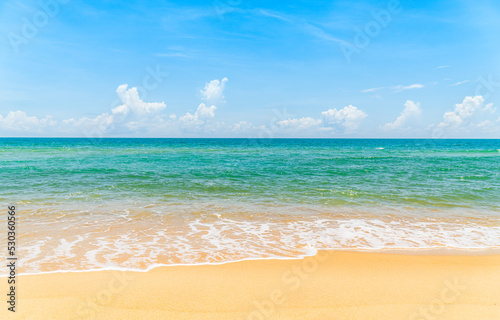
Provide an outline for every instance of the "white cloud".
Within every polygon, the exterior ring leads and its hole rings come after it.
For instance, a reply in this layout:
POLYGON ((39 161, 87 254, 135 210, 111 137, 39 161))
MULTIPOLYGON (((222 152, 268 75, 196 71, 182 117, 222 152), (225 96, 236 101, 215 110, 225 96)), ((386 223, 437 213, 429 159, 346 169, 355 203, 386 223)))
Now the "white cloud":
POLYGON ((321 125, 322 121, 321 119, 314 119, 310 117, 302 117, 304 118, 296 119, 290 119, 279 121, 276 123, 277 127, 285 129, 296 129, 300 130, 309 129, 321 125))
POLYGON ((74 118, 63 120, 61 130, 67 133, 82 135, 89 138, 98 137, 104 137, 109 130, 113 128, 114 116, 105 113, 93 118, 84 117, 77 120, 73 119, 74 118))
POLYGON ((149 103, 145 102, 140 99, 138 91, 136 87, 133 87, 127 90, 128 84, 123 84, 118 87, 116 91, 120 100, 123 104, 116 107, 112 109, 112 114, 117 115, 127 115, 130 113, 140 116, 156 113, 166 108, 166 104, 163 102, 157 102, 149 103))
POLYGON ((330 109, 326 111, 322 112, 322 117, 326 124, 339 124, 343 126, 348 131, 352 131, 358 128, 359 125, 362 120, 367 117, 367 114, 361 110, 351 105, 339 110, 335 109, 330 109))
POLYGON ((477 123, 471 125, 472 129, 477 129, 483 134, 496 134, 500 133, 500 125, 495 122, 500 122, 500 118, 497 120, 484 120, 477 123))
POLYGON ((239 133, 246 133, 253 132, 256 130, 264 130, 267 128, 264 126, 257 127, 252 124, 252 123, 245 121, 238 121, 240 122, 234 124, 229 127, 229 130, 239 133))
POLYGON ((205 100, 210 101, 214 101, 224 99, 223 92, 228 79, 225 77, 220 81, 216 79, 211 81, 208 83, 206 83, 205 87, 202 91, 201 89, 202 98, 205 100))
POLYGON ((230 129, 233 131, 238 132, 244 132, 249 130, 252 129, 253 125, 250 123, 246 121, 241 121, 232 125, 230 129))
POLYGON ((383 126, 383 129, 388 130, 400 129, 407 124, 407 123, 409 119, 417 117, 421 115, 422 111, 420 108, 420 104, 419 103, 415 103, 411 100, 407 100, 405 104, 404 103, 405 108, 398 118, 392 123, 388 123, 383 126))
MULTIPOLYGON (((253 124, 247 121, 241 121, 229 124, 216 121, 217 106, 211 103, 200 103, 194 113, 187 112, 176 115, 166 111, 166 102, 146 102, 141 99, 137 88, 122 84, 116 90, 119 100, 119 105, 95 117, 72 118, 58 121, 53 120, 51 116, 40 118, 28 115, 22 111, 12 111, 4 116, 0 114, 0 131, 3 135, 26 136, 76 136, 89 137, 134 136, 141 137, 158 136, 227 136, 250 135, 258 137, 326 137, 342 131, 348 135, 358 129, 367 114, 351 104, 340 109, 334 108, 321 112, 320 116, 306 116, 299 118, 294 118, 289 115, 282 116, 266 125, 253 124)), ((433 136, 444 137, 468 137, 488 135, 492 137, 500 132, 500 120, 496 109, 491 102, 486 104, 482 95, 473 97, 465 97, 461 103, 456 104, 453 110, 444 113, 442 121, 436 124, 427 125, 425 130, 414 127, 414 122, 422 113, 420 105, 410 100, 406 101, 404 110, 395 120, 380 127, 386 130, 411 129, 413 134, 428 135, 431 129, 433 136)), ((220 81, 214 80, 205 85, 204 98, 213 100, 223 98, 223 90, 228 78, 224 78, 220 81)), ((402 86, 401 89, 418 88, 423 85, 415 84, 408 86, 402 86)), ((385 88, 372 88, 369 92, 377 91, 385 88)), ((368 132, 360 129, 359 134, 368 132)))
POLYGON ((197 132, 208 129, 212 129, 210 126, 212 120, 215 116, 216 106, 213 105, 209 107, 202 103, 201 103, 194 114, 189 113, 189 112, 185 115, 179 118, 179 123, 182 129, 188 131, 197 132))
POLYGON ((104 137, 114 134, 147 133, 149 130, 163 121, 161 112, 166 108, 165 102, 153 102, 151 103, 145 102, 139 97, 139 93, 136 87, 128 88, 127 84, 119 85, 116 91, 118 97, 122 104, 114 108, 109 112, 104 113, 93 118, 85 117, 78 119, 71 118, 62 121, 61 131, 66 134, 90 137, 104 137))
MULTIPOLYGON (((202 102, 193 114, 188 112, 183 116, 165 113, 166 106, 165 102, 146 102, 142 100, 136 87, 129 88, 127 84, 119 85, 116 91, 121 104, 108 111, 94 117, 71 118, 63 120, 58 123, 48 116, 43 120, 33 116, 28 116, 22 111, 13 111, 4 116, 0 115, 0 131, 10 132, 37 133, 41 135, 94 137, 123 136, 182 135, 183 132, 213 132, 221 128, 224 123, 215 121, 215 113, 218 108, 214 105, 207 106, 202 102), (51 126, 51 132, 47 128, 51 126)), ((223 87, 228 78, 224 78, 220 82, 216 80, 206 84, 205 97, 209 99, 222 98, 223 87)))
MULTIPOLYGON (((466 123, 469 118, 475 113, 483 109, 484 99, 482 96, 476 96, 472 97, 470 96, 466 96, 461 104, 456 104, 454 110, 450 112, 446 112, 443 116, 443 121, 437 127, 445 127, 449 126, 456 127, 460 126, 466 123)), ((489 104, 485 109, 490 109, 491 105, 489 104)))
POLYGON ((455 105, 453 111, 446 112, 443 116, 443 121, 435 125, 431 125, 430 127, 433 131, 433 135, 437 135, 441 137, 480 137, 496 135, 500 132, 500 127, 494 119, 498 117, 496 110, 491 103, 485 105, 483 96, 468 96, 460 103, 455 105))
POLYGON ((486 120, 482 121, 477 124, 476 123, 476 127, 485 127, 492 126, 493 124, 493 122, 489 120, 486 120))
POLYGON ((40 119, 35 116, 29 116, 23 111, 16 110, 18 111, 11 111, 4 117, 0 114, 0 127, 2 131, 9 132, 41 133, 45 129, 49 127, 53 127, 57 125, 56 121, 52 120, 52 116, 48 116, 43 119, 40 119))
POLYGON ((337 109, 330 109, 321 113, 321 118, 306 117, 298 118, 290 118, 278 121, 268 130, 279 135, 285 134, 295 136, 311 136, 318 135, 322 136, 328 132, 337 132, 340 127, 345 133, 349 133, 357 129, 360 123, 367 115, 361 110, 351 105, 349 105, 339 110, 337 109))
POLYGON ((103 137, 108 136, 116 131, 120 134, 134 133, 138 131, 146 131, 156 123, 162 120, 160 112, 166 107, 165 102, 158 102, 148 103, 140 100, 137 88, 133 87, 129 89, 127 85, 125 84, 119 86, 116 91, 122 104, 108 112, 99 115, 94 118, 84 117, 77 119, 73 118, 62 120, 59 125, 50 115, 43 119, 39 119, 33 116, 27 116, 25 112, 21 111, 15 111, 11 112, 4 117, 0 115, 0 126, 3 131, 13 131, 27 133, 38 133, 47 136, 53 135, 58 136, 62 135, 69 136, 98 137, 103 137))
POLYGON ((75 136, 95 138, 113 136, 144 136, 181 135, 183 131, 200 132, 207 132, 219 129, 222 124, 214 120, 216 109, 215 105, 207 106, 201 103, 194 114, 187 113, 183 116, 179 117, 174 114, 165 114, 166 103, 162 102, 146 102, 142 100, 136 87, 129 88, 127 84, 119 85, 116 91, 121 104, 104 113, 93 117, 71 118, 57 122, 53 120, 51 116, 41 119, 34 116, 28 116, 24 111, 13 111, 4 116, 0 115, 0 130, 5 136, 10 132, 15 132, 19 135, 25 135, 31 133, 48 136, 75 136))

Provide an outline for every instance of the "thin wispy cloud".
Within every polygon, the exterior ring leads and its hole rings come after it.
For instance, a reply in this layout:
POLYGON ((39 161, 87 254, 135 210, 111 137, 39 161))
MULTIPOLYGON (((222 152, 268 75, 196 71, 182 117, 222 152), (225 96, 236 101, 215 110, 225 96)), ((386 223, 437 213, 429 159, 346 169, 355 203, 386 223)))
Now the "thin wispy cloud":
POLYGON ((305 23, 302 25, 302 29, 309 34, 314 36, 322 40, 324 40, 332 42, 340 43, 352 46, 350 42, 340 39, 334 36, 333 36, 322 29, 309 23, 305 23))
POLYGON ((305 33, 313 36, 319 39, 324 40, 331 42, 340 43, 352 46, 352 44, 329 33, 323 29, 319 27, 314 25, 310 22, 306 20, 294 17, 295 18, 291 18, 279 13, 268 10, 258 9, 260 10, 254 11, 259 15, 272 18, 294 25, 298 27, 305 33))
POLYGON ((387 87, 374 87, 376 88, 371 88, 362 90, 361 92, 366 93, 379 91, 386 88, 387 87))
POLYGON ((424 85, 420 84, 416 83, 418 84, 406 85, 408 86, 400 85, 396 86, 392 88, 394 92, 399 92, 407 90, 418 89, 420 89, 424 87, 424 85))
POLYGON ((263 16, 274 18, 282 21, 289 22, 293 22, 292 20, 277 13, 272 11, 260 9, 259 10, 258 8, 257 13, 263 16))
POLYGON ((449 67, 451 66, 447 65, 444 65, 436 67, 436 69, 450 68, 449 67))
POLYGON ((396 93, 399 92, 407 90, 418 89, 420 89, 426 87, 422 84, 416 83, 418 84, 404 85, 399 85, 384 87, 377 87, 365 89, 360 92, 367 93, 375 92, 379 91, 384 90, 389 90, 396 93))
POLYGON ((467 83, 470 81, 468 80, 463 80, 465 81, 461 81, 451 84, 450 87, 457 86, 462 84, 467 83))

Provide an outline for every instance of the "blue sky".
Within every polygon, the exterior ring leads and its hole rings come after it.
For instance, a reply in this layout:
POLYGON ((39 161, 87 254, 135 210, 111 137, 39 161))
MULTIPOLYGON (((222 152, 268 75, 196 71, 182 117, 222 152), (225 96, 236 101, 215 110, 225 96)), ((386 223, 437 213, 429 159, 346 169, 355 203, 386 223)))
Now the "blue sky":
POLYGON ((0 3, 0 108, 0 136, 171 137, 408 137, 435 138, 472 137, 500 138, 500 112, 496 108, 500 102, 500 3, 496 1, 259 1, 242 0, 190 1, 87 1, 69 0, 7 1, 0 3))

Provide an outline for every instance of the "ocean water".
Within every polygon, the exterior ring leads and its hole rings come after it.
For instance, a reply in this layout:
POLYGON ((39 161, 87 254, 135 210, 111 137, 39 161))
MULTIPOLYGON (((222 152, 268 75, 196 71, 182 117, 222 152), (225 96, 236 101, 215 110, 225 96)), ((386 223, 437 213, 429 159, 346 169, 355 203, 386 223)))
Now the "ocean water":
POLYGON ((415 250, 437 248, 487 250, 500 248, 500 140, 312 139, 90 139, 2 138, 0 142, 0 199, 5 207, 0 223, 6 224, 7 205, 16 205, 18 213, 18 241, 19 269, 25 273, 110 269, 146 270, 157 265, 220 263, 247 259, 294 258, 313 254, 319 249, 364 250, 402 249, 415 250))

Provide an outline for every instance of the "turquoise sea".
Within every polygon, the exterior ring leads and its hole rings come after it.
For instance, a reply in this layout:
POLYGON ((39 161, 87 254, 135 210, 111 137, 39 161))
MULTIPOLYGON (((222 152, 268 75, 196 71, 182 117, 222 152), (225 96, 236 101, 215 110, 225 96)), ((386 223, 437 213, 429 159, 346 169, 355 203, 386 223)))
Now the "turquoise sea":
POLYGON ((146 269, 156 265, 205 263, 277 257, 289 258, 312 254, 318 249, 408 249, 445 248, 480 250, 500 248, 500 140, 332 139, 133 139, 1 138, 0 143, 0 199, 5 206, 14 204, 18 209, 21 245, 19 254, 24 272, 38 272, 111 268, 146 269))

